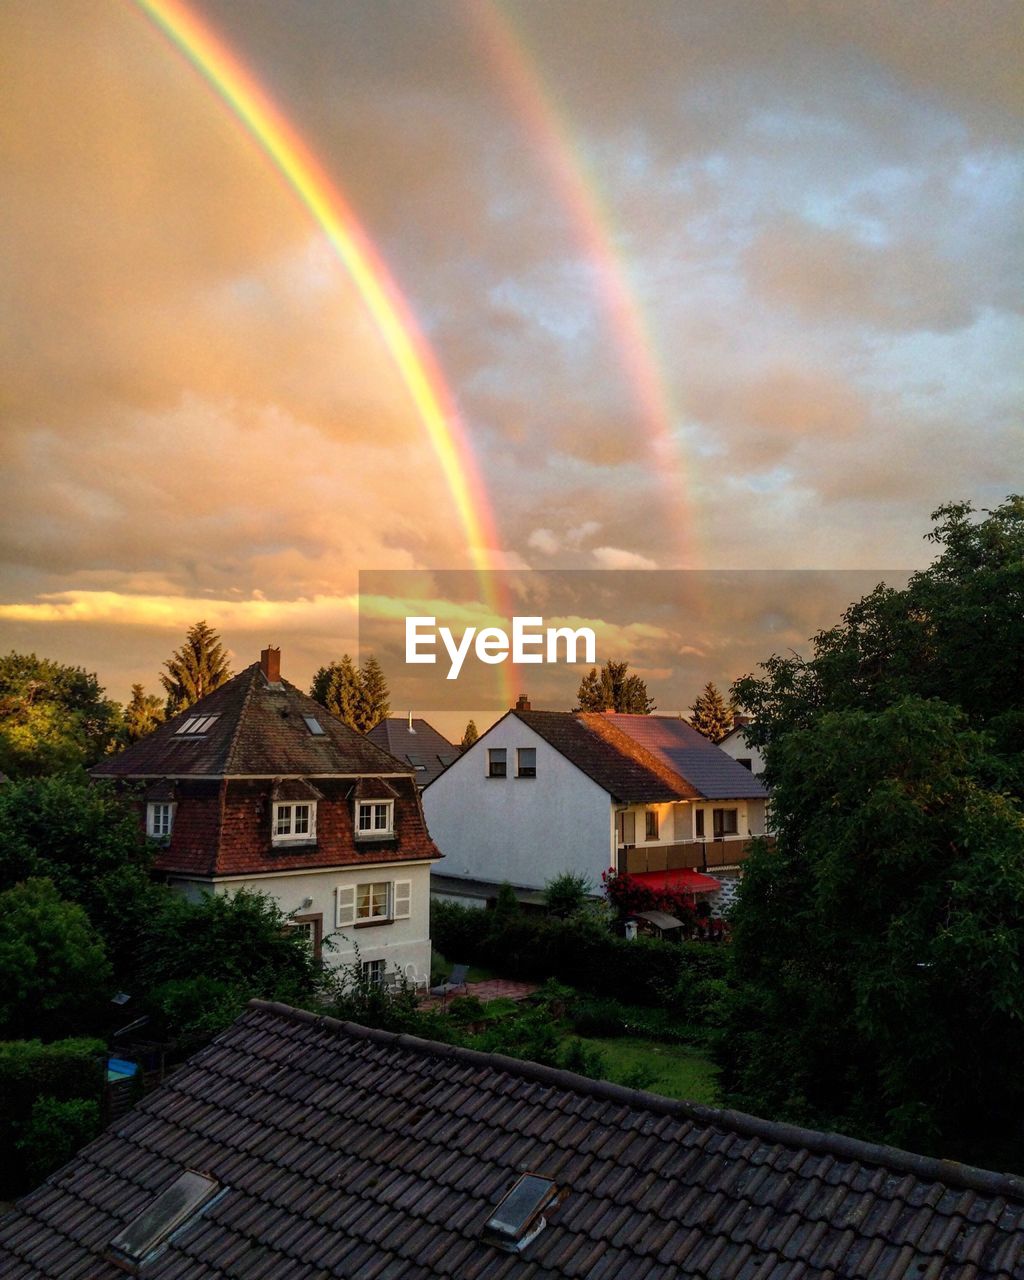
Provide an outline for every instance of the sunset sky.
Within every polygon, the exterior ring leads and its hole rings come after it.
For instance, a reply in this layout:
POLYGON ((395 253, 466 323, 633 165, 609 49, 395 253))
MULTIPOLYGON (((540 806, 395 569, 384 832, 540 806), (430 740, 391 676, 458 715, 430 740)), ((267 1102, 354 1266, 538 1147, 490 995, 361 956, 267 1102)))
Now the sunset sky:
MULTIPOLYGON (((1022 12, 1015 2, 656 0, 214 0, 152 7, 195 18, 243 66, 380 257, 438 372, 437 403, 456 414, 437 447, 360 283, 238 115, 145 9, 131 0, 9 0, 0 8, 2 393, 0 645, 86 665, 120 699, 136 679, 155 689, 158 666, 200 616, 219 629, 241 668, 270 640, 283 646, 285 675, 304 686, 315 666, 355 646, 358 571, 432 569, 914 568, 928 562, 928 513, 949 498, 990 506, 1022 487, 1022 12)), ((639 660, 664 708, 691 701, 700 673, 726 680, 737 671, 675 666, 682 630, 669 628, 662 649, 639 660)))

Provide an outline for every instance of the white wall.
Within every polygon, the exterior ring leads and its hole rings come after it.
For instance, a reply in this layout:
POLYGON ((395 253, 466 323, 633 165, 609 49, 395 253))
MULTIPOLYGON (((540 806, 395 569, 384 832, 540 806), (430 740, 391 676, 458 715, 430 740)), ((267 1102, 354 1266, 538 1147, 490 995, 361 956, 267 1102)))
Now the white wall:
POLYGON ((585 874, 598 889, 601 873, 613 864, 614 830, 611 801, 607 793, 512 713, 497 723, 423 792, 423 806, 430 834, 446 858, 436 866, 438 873, 541 889, 552 877, 566 871, 585 874), (537 776, 531 779, 515 777, 517 747, 536 748, 537 776), (488 749, 503 747, 507 750, 508 776, 502 780, 487 777, 488 749))
POLYGON ((735 761, 742 758, 751 760, 751 770, 755 776, 760 777, 764 771, 764 759, 760 750, 747 744, 744 733, 740 730, 730 734, 727 739, 717 745, 735 761))
POLYGON ((171 879, 171 885, 194 900, 204 892, 234 892, 242 888, 264 893, 276 899, 284 913, 297 915, 323 914, 324 962, 334 966, 354 963, 357 945, 361 962, 385 959, 387 972, 413 965, 420 974, 430 976, 429 913, 429 864, 377 864, 263 876, 218 878, 214 881, 171 879), (388 923, 345 927, 341 933, 336 932, 336 891, 339 887, 371 882, 411 881, 410 917, 388 923), (334 948, 325 944, 331 934, 334 948), (312 899, 312 905, 304 905, 306 897, 312 899))

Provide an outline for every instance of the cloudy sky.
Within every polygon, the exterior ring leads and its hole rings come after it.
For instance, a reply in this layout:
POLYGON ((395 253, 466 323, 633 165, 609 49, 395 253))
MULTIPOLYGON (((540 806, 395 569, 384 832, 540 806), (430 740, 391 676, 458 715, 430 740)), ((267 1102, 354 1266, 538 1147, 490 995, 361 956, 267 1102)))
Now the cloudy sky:
MULTIPOLYGON (((191 8, 245 66, 347 201, 414 315, 456 407, 498 533, 489 560, 515 569, 910 568, 924 564, 929 511, 953 497, 988 506, 1021 487, 1021 21, 1015 2, 733 0, 556 0, 198 0, 191 8)), ((7 0, 0 10, 2 233, 0 644, 86 664, 120 698, 136 678, 153 687, 160 662, 201 615, 220 628, 240 667, 274 639, 295 682, 355 642, 358 571, 468 568, 475 561, 444 470, 365 299, 313 219, 224 101, 132 0, 7 0)), ((671 656, 678 632, 647 665, 663 706, 693 698, 671 656)))

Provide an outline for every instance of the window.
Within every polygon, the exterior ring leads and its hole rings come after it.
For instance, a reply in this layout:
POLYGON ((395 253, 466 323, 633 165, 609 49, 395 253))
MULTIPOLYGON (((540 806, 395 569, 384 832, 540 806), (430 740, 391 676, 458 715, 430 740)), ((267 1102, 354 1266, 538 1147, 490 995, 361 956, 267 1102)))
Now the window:
POLYGON ((289 926, 299 932, 303 940, 309 948, 315 960, 321 960, 322 950, 323 916, 318 913, 314 914, 292 916, 288 922, 289 926))
POLYGON ((355 925, 377 924, 411 918, 411 880, 400 880, 341 885, 336 888, 336 916, 335 927, 339 929, 355 925))
POLYGON ((152 802, 147 805, 147 834, 152 837, 161 838, 166 838, 170 836, 173 824, 174 805, 169 802, 152 802))
POLYGON ((488 748, 488 777, 495 778, 505 778, 507 774, 507 751, 503 748, 488 748))
POLYGON ((176 736, 197 736, 205 734, 220 716, 216 714, 197 717, 191 717, 185 720, 176 730, 176 736))
POLYGON ((368 838, 391 836, 394 831, 394 800, 371 801, 358 801, 357 810, 357 837, 368 838))
POLYGON ((738 830, 738 811, 734 808, 730 809, 716 808, 713 812, 713 830, 715 839, 737 834, 738 830))
POLYGON ((385 961, 381 959, 362 962, 361 971, 363 980, 367 985, 378 986, 383 985, 385 974, 385 961))
POLYGON ((302 716, 303 719, 310 733, 314 736, 325 736, 325 730, 319 721, 314 716, 302 716))
POLYGON ((517 776, 524 778, 536 778, 536 748, 518 748, 517 753, 517 776))
POLYGON ((645 838, 648 841, 655 841, 659 839, 659 816, 656 810, 647 810, 645 814, 645 821, 646 825, 645 838))
POLYGON ((694 810, 695 834, 695 838, 701 840, 705 839, 705 812, 703 808, 694 810))
POLYGON ((737 763, 746 768, 747 770, 752 772, 752 758, 737 758, 737 763))
POLYGON ((109 1244, 109 1257, 130 1274, 138 1275, 140 1267, 166 1242, 171 1233, 192 1217, 222 1189, 210 1176, 191 1170, 182 1173, 123 1228, 109 1244))
POLYGON ((274 803, 273 808, 272 830, 274 843, 299 842, 311 842, 315 836, 315 804, 308 802, 302 803, 274 803))

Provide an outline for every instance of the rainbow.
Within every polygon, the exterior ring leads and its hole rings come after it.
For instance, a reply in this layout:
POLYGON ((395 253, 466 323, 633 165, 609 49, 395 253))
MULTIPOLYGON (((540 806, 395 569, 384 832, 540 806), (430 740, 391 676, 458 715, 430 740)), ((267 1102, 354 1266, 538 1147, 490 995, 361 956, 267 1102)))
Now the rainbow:
POLYGON ((550 179, 570 217, 595 272, 626 376, 646 426, 655 469, 660 479, 666 516, 670 525, 678 565, 664 567, 695 567, 696 545, 688 510, 686 463, 675 438, 674 424, 677 416, 665 381, 652 354, 657 347, 647 327, 626 267, 616 246, 614 228, 600 201, 596 185, 532 62, 524 43, 495 0, 466 0, 465 10, 486 54, 525 125, 549 172, 550 179))
POLYGON ((345 199, 286 120, 224 43, 180 0, 134 0, 138 7, 163 31, 238 118, 321 230, 353 281, 408 390, 441 467, 461 523, 473 566, 480 572, 493 568, 492 553, 499 543, 493 514, 463 426, 439 367, 388 270, 345 199))
MULTIPOLYGON (((509 613, 500 575, 490 572, 497 567, 495 552, 500 544, 492 509, 452 395, 410 309, 349 204, 286 119, 224 43, 182 0, 133 0, 136 5, 166 35, 238 119, 320 229, 351 278, 402 378, 439 462, 462 527, 472 565, 476 571, 483 601, 499 619, 509 613)), ((515 678, 509 663, 498 668, 505 705, 512 705, 515 678)))

